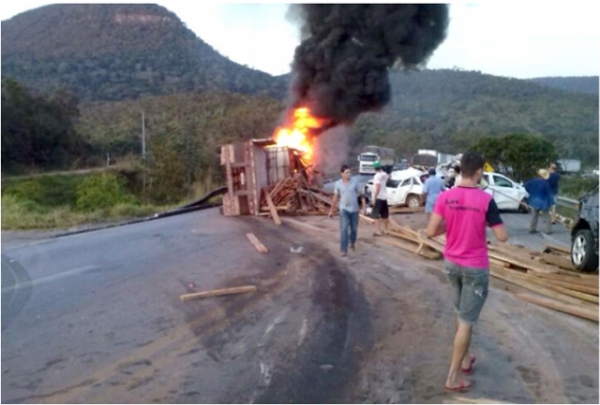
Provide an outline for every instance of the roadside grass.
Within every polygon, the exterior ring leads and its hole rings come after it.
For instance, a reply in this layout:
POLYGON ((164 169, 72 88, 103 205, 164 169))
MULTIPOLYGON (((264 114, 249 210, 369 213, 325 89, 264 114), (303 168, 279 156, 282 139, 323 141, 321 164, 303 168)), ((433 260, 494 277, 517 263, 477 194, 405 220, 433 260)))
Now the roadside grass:
POLYGON ((11 195, 3 195, 1 201, 1 230, 18 230, 41 229, 68 228, 79 225, 108 222, 147 216, 174 208, 179 205, 162 206, 146 205, 139 205, 132 203, 119 203, 110 208, 99 209, 88 212, 78 212, 68 206, 52 207, 44 207, 29 201, 20 200, 11 195))
POLYGON ((593 177, 589 177, 571 176, 563 175, 560 180, 559 187, 559 195, 561 196, 578 200, 580 198, 585 194, 593 191, 599 185, 599 179, 597 176, 593 177))
MULTIPOLYGON (((107 172, 70 175, 42 175, 31 178, 5 178, 2 182, 1 213, 1 229, 6 230, 17 230, 67 228, 84 224, 103 223, 148 216, 177 208, 187 203, 195 201, 203 197, 213 189, 218 187, 209 177, 195 183, 191 189, 186 200, 165 204, 158 204, 145 201, 142 197, 137 195, 125 176, 107 172)), ((215 203, 222 199, 219 195, 208 202, 215 203)))

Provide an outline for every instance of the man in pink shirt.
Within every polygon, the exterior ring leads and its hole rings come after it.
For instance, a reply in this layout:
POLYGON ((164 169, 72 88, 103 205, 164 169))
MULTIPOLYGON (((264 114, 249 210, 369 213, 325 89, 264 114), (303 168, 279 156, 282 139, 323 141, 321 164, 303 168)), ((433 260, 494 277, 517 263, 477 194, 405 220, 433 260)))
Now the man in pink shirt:
POLYGON ((468 354, 473 326, 477 321, 488 294, 489 274, 489 261, 486 238, 486 226, 490 226, 497 240, 503 242, 508 239, 508 233, 500 217, 498 208, 492 197, 477 187, 483 175, 484 159, 480 154, 470 152, 464 154, 461 160, 462 182, 459 186, 440 194, 427 228, 427 236, 432 237, 446 233, 446 243, 444 251, 444 267, 452 289, 454 305, 457 313, 456 334, 454 339, 451 363, 445 386, 445 391, 464 391, 470 389, 474 382, 465 379, 463 375, 471 373, 475 357, 468 354))

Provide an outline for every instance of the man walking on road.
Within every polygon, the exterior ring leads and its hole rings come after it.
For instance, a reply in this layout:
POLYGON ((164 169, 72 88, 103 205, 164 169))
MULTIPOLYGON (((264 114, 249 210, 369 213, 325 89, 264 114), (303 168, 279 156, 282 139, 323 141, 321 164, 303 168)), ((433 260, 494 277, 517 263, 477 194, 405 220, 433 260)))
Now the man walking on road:
POLYGON ((556 201, 559 189, 560 174, 556 172, 556 164, 551 163, 549 170, 549 175, 548 182, 550 189, 551 196, 550 205, 550 213, 552 224, 556 224, 556 201))
POLYGON ((530 224, 529 231, 531 233, 538 233, 537 229, 538 219, 540 215, 544 216, 547 222, 546 227, 546 233, 551 235, 551 228, 552 222, 548 213, 551 202, 551 195, 550 186, 548 180, 550 176, 548 170, 544 169, 538 170, 538 177, 527 182, 524 186, 529 195, 528 202, 533 210, 533 216, 530 224))
POLYGON ((471 373, 476 357, 468 354, 473 326, 477 321, 488 294, 489 274, 489 261, 486 238, 486 226, 490 226, 497 240, 504 242, 508 239, 508 234, 500 216, 497 205, 491 196, 477 187, 483 175, 484 158, 480 154, 468 152, 461 157, 462 180, 460 185, 441 194, 437 201, 426 231, 428 238, 447 233, 444 253, 444 267, 452 290, 454 305, 457 314, 456 327, 450 367, 444 387, 446 391, 467 391, 475 382, 465 379, 464 375, 471 373))
POLYGON ((359 183, 351 178, 351 172, 347 165, 341 166, 341 179, 336 182, 334 188, 334 194, 331 208, 329 213, 329 217, 333 217, 333 210, 339 200, 340 232, 340 244, 342 256, 347 256, 348 248, 350 244, 350 249, 355 250, 355 245, 357 237, 357 233, 359 214, 359 209, 358 200, 360 195, 362 205, 361 209, 364 215, 365 209, 365 198, 361 190, 359 183))
POLYGON ((388 174, 381 169, 381 165, 379 161, 375 161, 373 165, 374 170, 375 168, 373 199, 374 204, 372 213, 372 217, 377 220, 377 230, 374 234, 374 236, 380 236, 383 234, 387 234, 388 229, 389 209, 387 199, 387 182, 389 178, 388 174), (383 221, 383 231, 382 233, 381 224, 383 221))
POLYGON ((444 181, 440 178, 436 176, 436 170, 432 168, 429 171, 429 176, 425 182, 423 188, 423 196, 425 200, 425 211, 429 220, 432 214, 436 202, 440 194, 445 188, 444 181))

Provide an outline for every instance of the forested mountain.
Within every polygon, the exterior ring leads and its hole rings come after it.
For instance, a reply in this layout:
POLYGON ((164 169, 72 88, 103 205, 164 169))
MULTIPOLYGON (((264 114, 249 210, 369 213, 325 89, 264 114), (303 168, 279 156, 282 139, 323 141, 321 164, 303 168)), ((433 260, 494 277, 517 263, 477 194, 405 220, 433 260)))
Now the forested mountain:
POLYGON ((393 94, 391 105, 381 113, 364 115, 355 124, 353 144, 383 144, 395 148, 400 155, 410 155, 419 147, 435 148, 450 152, 459 152, 481 136, 520 133, 537 134, 553 142, 560 157, 581 159, 585 164, 598 165, 598 96, 566 92, 525 80, 505 78, 473 72, 446 70, 427 70, 419 72, 394 72, 391 76, 393 94))
POLYGON ((599 76, 588 76, 586 77, 544 77, 531 79, 531 81, 548 86, 549 87, 575 92, 599 95, 599 76))
POLYGON ((258 94, 281 98, 285 96, 287 82, 266 73, 237 64, 224 57, 198 37, 182 23, 176 15, 157 5, 131 4, 63 4, 46 6, 20 14, 2 23, 2 76, 12 78, 29 87, 44 91, 51 91, 62 86, 75 93, 82 101, 121 100, 147 95, 220 90, 249 94, 258 94))

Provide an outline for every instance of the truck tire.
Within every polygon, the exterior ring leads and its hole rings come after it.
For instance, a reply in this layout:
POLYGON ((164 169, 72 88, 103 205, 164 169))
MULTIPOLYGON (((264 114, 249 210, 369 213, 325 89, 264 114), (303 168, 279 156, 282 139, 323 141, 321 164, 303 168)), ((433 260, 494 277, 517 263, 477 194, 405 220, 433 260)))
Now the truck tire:
POLYGON ((421 199, 417 196, 413 194, 414 195, 409 195, 407 198, 406 203, 409 208, 419 208, 421 205, 421 199))
POLYGON ((599 263, 599 259, 596 251, 594 239, 592 232, 588 229, 581 229, 577 231, 572 240, 571 247, 571 261, 575 268, 581 271, 588 272, 595 271, 598 267, 599 263))

